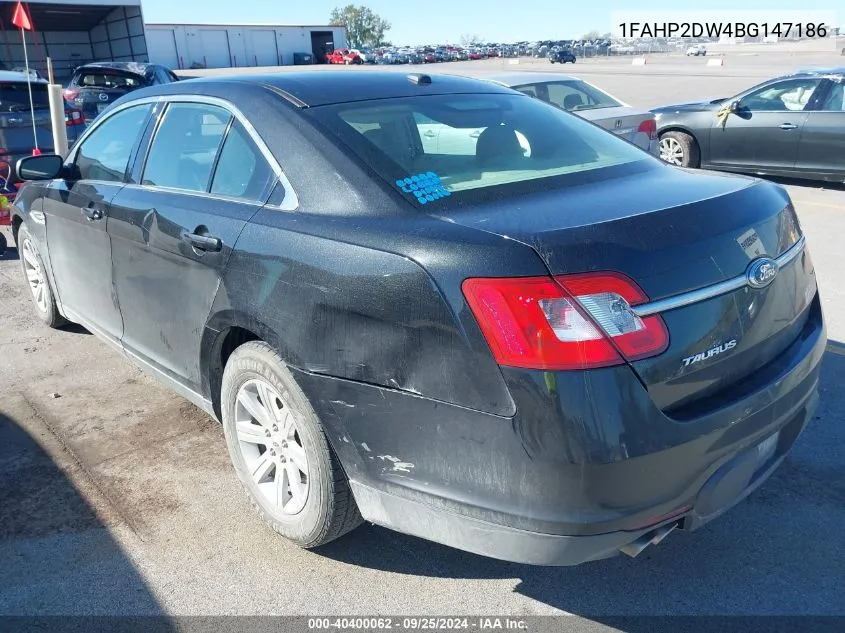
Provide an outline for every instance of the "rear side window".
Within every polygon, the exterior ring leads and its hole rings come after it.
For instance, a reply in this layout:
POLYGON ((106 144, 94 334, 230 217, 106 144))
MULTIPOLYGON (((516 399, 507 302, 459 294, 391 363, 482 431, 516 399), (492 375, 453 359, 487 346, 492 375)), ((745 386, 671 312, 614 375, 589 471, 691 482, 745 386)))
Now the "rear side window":
POLYGON ((77 86, 84 88, 119 89, 134 89, 146 85, 146 81, 143 77, 133 74, 104 71, 99 69, 94 71, 83 71, 77 77, 75 82, 77 86))
POLYGON ((268 186, 274 176, 273 172, 263 155, 253 142, 245 130, 239 122, 235 122, 229 131, 220 154, 214 174, 211 189, 212 194, 256 200, 263 199, 268 186))
POLYGON ((165 187, 198 192, 207 192, 217 154, 232 117, 228 111, 220 107, 194 103, 172 103, 167 108, 150 147, 142 179, 144 185, 165 187))
MULTIPOLYGON (((24 80, 23 82, 0 82, 0 112, 28 111, 30 107, 29 96, 27 84, 24 80)), ((46 83, 31 83, 32 90, 33 102, 36 109, 49 108, 48 92, 46 83)))
POLYGON ((98 125, 82 143, 76 155, 75 164, 78 171, 78 179, 114 182, 123 182, 132 150, 141 132, 151 106, 146 104, 128 108, 115 113, 98 125))
POLYGON ((526 96, 500 93, 435 95, 342 104, 312 109, 312 113, 373 169, 424 204, 434 200, 419 196, 418 181, 435 182, 451 193, 546 179, 652 160, 641 150, 577 117, 526 96))

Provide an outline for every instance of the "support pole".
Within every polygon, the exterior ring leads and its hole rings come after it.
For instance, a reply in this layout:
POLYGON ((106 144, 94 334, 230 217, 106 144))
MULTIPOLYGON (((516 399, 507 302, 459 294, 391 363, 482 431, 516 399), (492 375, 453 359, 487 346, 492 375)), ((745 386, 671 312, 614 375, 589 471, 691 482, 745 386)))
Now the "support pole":
POLYGON ((48 87, 54 153, 58 154, 64 157, 68 154, 68 143, 66 125, 66 117, 63 92, 63 87, 58 84, 50 84, 48 87))

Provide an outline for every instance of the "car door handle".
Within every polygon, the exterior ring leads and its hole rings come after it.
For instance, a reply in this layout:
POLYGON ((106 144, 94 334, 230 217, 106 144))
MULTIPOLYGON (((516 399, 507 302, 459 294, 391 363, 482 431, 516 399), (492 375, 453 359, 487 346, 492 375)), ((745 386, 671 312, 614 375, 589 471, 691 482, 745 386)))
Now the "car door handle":
POLYGON ((436 134, 432 131, 429 130, 424 133, 424 136, 428 138, 435 138, 436 134))
POLYGON ((82 208, 82 211, 89 221, 97 221, 103 219, 103 213, 101 209, 95 206, 90 206, 88 207, 82 208))
POLYGON ((191 233, 185 233, 183 238, 191 244, 191 246, 199 250, 209 252, 218 252, 222 250, 223 243, 220 238, 205 234, 191 233))
POLYGON ((783 130, 789 130, 796 129, 798 126, 794 124, 790 123, 783 123, 778 126, 778 127, 783 130))

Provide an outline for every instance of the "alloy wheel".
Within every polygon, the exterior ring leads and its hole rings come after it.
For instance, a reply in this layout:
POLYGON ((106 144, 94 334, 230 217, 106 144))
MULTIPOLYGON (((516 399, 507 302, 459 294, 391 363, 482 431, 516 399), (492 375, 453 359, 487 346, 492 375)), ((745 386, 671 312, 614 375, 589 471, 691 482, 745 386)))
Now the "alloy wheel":
POLYGON ((24 239, 22 246, 22 254, 24 267, 30 289, 37 306, 41 312, 47 312, 48 308, 48 291, 45 281, 44 272, 34 245, 29 239, 24 239))
POLYGON ((683 165, 684 157, 684 149, 676 139, 671 137, 664 137, 659 142, 660 158, 670 164, 681 166, 683 165))
POLYGON ((293 515, 302 511, 307 501, 309 490, 309 478, 308 461, 301 437, 291 412, 275 388, 268 382, 262 379, 252 379, 242 385, 237 394, 235 412, 235 422, 239 450, 253 481, 265 500, 286 514, 293 515))

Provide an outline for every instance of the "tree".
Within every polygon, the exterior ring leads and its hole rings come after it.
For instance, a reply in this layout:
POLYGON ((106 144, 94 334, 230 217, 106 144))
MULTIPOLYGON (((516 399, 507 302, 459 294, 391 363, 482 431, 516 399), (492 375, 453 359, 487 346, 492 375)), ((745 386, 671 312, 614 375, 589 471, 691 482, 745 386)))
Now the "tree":
POLYGON ((345 26, 347 35, 347 43, 352 48, 360 48, 364 46, 370 46, 375 47, 383 45, 385 33, 391 28, 391 24, 365 6, 357 6, 350 4, 342 8, 336 8, 331 11, 330 24, 334 26, 345 26))
POLYGON ((582 40, 593 40, 600 39, 601 35, 598 30, 593 29, 582 36, 582 40))
POLYGON ((460 41, 462 45, 467 46, 475 44, 481 42, 481 38, 478 35, 465 33, 467 34, 461 34, 460 41))

